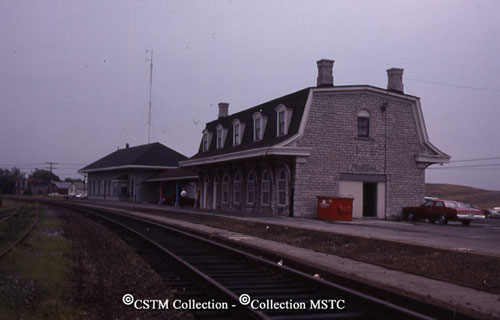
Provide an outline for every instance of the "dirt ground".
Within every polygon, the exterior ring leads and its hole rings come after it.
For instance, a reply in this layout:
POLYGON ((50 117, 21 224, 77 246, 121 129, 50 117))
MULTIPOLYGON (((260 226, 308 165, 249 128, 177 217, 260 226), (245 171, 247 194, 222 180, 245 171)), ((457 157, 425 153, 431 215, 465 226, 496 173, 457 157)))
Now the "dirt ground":
POLYGON ((198 213, 164 212, 160 213, 152 210, 142 210, 140 211, 219 228, 276 241, 331 254, 389 268, 444 281, 493 293, 500 294, 500 258, 465 252, 452 251, 382 240, 372 239, 289 227, 231 219, 198 213))
POLYGON ((82 319, 191 319, 189 314, 176 310, 136 310, 130 306, 125 306, 122 302, 122 296, 128 293, 139 299, 172 299, 171 290, 153 270, 124 242, 103 226, 79 214, 65 211, 58 209, 58 214, 65 222, 65 234, 72 241, 74 266, 72 304, 83 305, 88 311, 82 315, 82 319))

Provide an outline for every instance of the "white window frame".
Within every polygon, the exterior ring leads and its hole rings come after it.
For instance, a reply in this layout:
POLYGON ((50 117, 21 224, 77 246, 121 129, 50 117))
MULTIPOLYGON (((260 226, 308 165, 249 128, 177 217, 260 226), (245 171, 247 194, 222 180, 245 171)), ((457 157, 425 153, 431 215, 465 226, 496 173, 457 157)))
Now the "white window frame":
POLYGON ((271 199, 271 183, 270 174, 268 170, 264 170, 262 174, 261 185, 261 204, 266 206, 270 205, 271 199), (264 201, 266 197, 264 197, 264 194, 267 193, 267 203, 264 201), (267 183, 267 188, 264 187, 264 184, 267 183), (267 179, 264 179, 264 178, 267 173, 267 179))
POLYGON ((229 175, 227 172, 226 174, 224 174, 222 181, 222 187, 221 202, 225 204, 229 203, 229 197, 230 193, 229 186, 230 182, 229 175))
POLYGON ((246 191, 246 200, 247 204, 252 205, 255 203, 255 195, 256 179, 256 175, 254 171, 250 171, 247 176, 246 191), (250 198, 250 194, 252 194, 252 195, 250 198), (250 200, 252 197, 251 201, 250 200))
POLYGON ((223 128, 220 126, 218 126, 216 132, 217 137, 216 138, 216 149, 221 149, 223 146, 224 145, 223 140, 223 128))
POLYGON ((241 202, 241 190, 242 178, 240 173, 238 172, 234 174, 233 189, 233 203, 236 204, 240 204, 241 202))
POLYGON ((254 119, 254 141, 258 141, 262 140, 262 118, 260 117, 258 117, 254 119))
POLYGON ((237 119, 235 119, 232 124, 233 132, 233 146, 235 146, 241 144, 241 125, 239 120, 237 119))
POLYGON ((202 151, 204 152, 208 151, 209 147, 208 131, 206 130, 204 130, 203 133, 202 147, 202 151))
POLYGON ((369 111, 365 109, 361 110, 360 110, 357 115, 356 126, 356 136, 360 138, 366 138, 370 137, 371 125, 371 117, 369 111), (368 123, 367 134, 365 135, 360 135, 360 120, 362 119, 366 119, 368 123))
POLYGON ((287 132, 286 127, 286 110, 281 110, 283 111, 279 111, 277 115, 277 136, 282 136, 286 135, 287 132), (283 118, 283 121, 280 120, 282 120, 281 117, 283 118))
POLYGON ((290 124, 293 112, 293 109, 289 108, 287 108, 284 104, 280 104, 275 108, 276 116, 276 136, 278 137, 283 136, 288 134, 288 131, 290 124), (283 121, 281 124, 280 119, 280 115, 283 115, 283 121))
POLYGON ((286 170, 282 169, 278 171, 277 180, 277 189, 276 187, 277 193, 277 197, 276 201, 278 206, 283 207, 287 205, 288 203, 288 174, 286 170), (283 194, 284 196, 284 202, 280 202, 281 198, 279 197, 283 194), (282 173, 283 175, 284 173, 285 177, 283 180, 281 177, 282 173), (284 183, 284 190, 281 188, 283 181, 284 183))

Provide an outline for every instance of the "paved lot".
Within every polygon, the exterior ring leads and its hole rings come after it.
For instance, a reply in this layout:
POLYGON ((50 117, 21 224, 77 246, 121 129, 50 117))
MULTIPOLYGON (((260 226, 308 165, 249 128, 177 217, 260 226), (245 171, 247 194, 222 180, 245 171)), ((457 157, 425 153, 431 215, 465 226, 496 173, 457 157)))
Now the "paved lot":
POLYGON ((458 222, 449 222, 448 225, 443 225, 420 222, 412 223, 404 221, 397 222, 395 221, 375 220, 357 219, 349 222, 337 221, 333 222, 310 219, 302 219, 282 217, 258 218, 243 217, 239 219, 266 221, 270 223, 286 224, 290 226, 310 228, 323 231, 327 231, 373 238, 378 238, 456 250, 465 251, 470 251, 498 256, 500 256, 500 219, 487 219, 480 221, 473 222, 469 227, 464 227, 458 222))
MULTIPOLYGON (((276 224, 326 231, 372 238, 376 238, 435 247, 460 251, 481 253, 500 257, 500 219, 486 219, 472 222, 470 226, 465 227, 459 222, 450 221, 447 225, 434 224, 423 222, 393 221, 373 219, 355 219, 351 221, 325 221, 313 219, 296 218, 277 216, 230 215, 233 218, 251 221, 252 220, 276 224)), ((121 202, 119 206, 166 210, 192 211, 198 213, 203 213, 203 211, 186 209, 181 209, 158 205, 129 203, 121 202)), ((106 205, 116 205, 116 202, 94 202, 106 205)), ((220 215, 212 213, 205 214, 220 215)))

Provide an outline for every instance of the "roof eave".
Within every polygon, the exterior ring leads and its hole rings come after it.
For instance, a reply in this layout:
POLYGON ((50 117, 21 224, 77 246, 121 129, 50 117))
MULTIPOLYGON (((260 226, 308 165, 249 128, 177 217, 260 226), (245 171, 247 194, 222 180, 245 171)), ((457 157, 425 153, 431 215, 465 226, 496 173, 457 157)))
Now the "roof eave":
POLYGON ((155 170, 174 169, 179 167, 165 166, 156 166, 136 165, 125 165, 123 166, 117 166, 101 168, 91 169, 84 169, 78 170, 78 173, 86 173, 95 172, 110 171, 128 169, 151 169, 155 170))
POLYGON ((144 181, 146 182, 156 182, 171 181, 190 180, 196 180, 200 177, 196 176, 185 176, 181 177, 174 177, 164 178, 148 179, 144 181))
POLYGON ((430 164, 438 164, 449 163, 451 157, 450 156, 445 154, 435 155, 422 155, 422 154, 416 156, 416 161, 418 162, 430 164))
POLYGON ((274 146, 276 147, 269 147, 254 149, 247 150, 243 151, 224 154, 201 158, 183 161, 179 162, 181 167, 186 167, 207 164, 236 160, 248 158, 253 158, 263 156, 277 155, 278 156, 301 156, 306 157, 310 156, 311 148, 302 148, 280 147, 274 146))

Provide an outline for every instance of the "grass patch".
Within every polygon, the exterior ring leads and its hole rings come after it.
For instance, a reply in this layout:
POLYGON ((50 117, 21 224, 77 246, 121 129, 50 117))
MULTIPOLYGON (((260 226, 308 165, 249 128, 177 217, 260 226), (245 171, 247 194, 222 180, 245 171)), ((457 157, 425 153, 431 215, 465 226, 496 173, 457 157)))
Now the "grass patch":
POLYGON ((24 232, 31 226, 34 220, 36 211, 32 209, 28 209, 22 208, 19 212, 8 219, 0 223, 0 252, 2 252, 7 248, 11 246, 17 239, 21 237, 24 232))
MULTIPOLYGON (((83 311, 69 303, 70 299, 72 274, 72 246, 71 241, 63 237, 63 222, 55 216, 50 214, 46 209, 40 209, 40 218, 35 230, 20 244, 7 254, 0 262, 0 308, 1 319, 80 319, 83 311)), ((26 210, 25 215, 33 217, 36 208, 26 210)))

